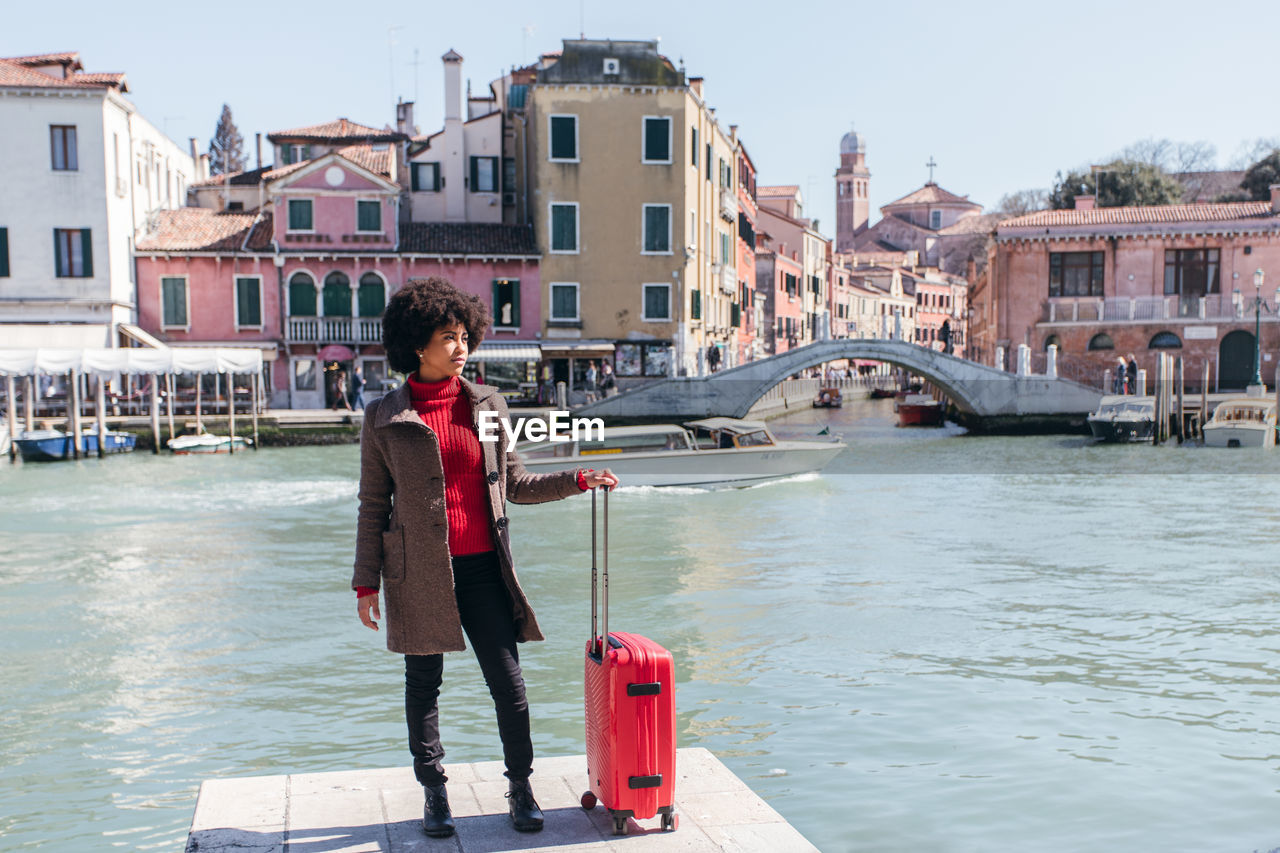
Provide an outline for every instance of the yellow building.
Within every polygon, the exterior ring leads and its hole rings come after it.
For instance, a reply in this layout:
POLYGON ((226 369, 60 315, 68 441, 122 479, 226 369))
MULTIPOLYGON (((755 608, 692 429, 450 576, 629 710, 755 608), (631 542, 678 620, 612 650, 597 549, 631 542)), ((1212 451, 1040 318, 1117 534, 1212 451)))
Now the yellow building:
POLYGON ((657 41, 565 40, 561 54, 543 56, 529 98, 531 216, 542 253, 543 354, 556 379, 581 389, 589 361, 612 360, 621 388, 647 377, 696 375, 706 369, 707 346, 730 342, 737 298, 736 243, 735 138, 722 129, 705 103, 701 78, 690 78, 657 51, 657 41))

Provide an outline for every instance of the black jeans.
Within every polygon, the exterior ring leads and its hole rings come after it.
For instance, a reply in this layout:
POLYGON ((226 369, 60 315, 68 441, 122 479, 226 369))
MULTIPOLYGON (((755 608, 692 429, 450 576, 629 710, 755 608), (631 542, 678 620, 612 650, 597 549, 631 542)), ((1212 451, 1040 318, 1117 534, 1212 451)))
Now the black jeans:
MULTIPOLYGON (((494 701, 508 778, 525 779, 531 775, 533 755, 528 706, 518 653, 509 594, 503 581, 496 551, 452 558, 456 599, 463 626, 494 701)), ((417 779, 423 786, 437 786, 447 781, 442 762, 445 753, 439 735, 438 698, 443 678, 443 655, 405 655, 405 702, 409 743, 417 779)))

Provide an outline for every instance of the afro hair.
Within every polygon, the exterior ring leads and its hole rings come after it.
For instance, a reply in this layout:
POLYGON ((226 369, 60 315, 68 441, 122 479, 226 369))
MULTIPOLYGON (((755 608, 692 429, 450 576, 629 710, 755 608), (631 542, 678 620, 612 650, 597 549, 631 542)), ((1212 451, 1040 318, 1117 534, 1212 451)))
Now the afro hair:
POLYGON ((436 330, 442 327, 462 324, 466 329, 469 339, 468 349, 473 352, 481 343, 491 322, 487 306, 479 297, 464 293, 443 277, 410 280, 390 298, 382 322, 383 342, 390 368, 407 376, 417 371, 419 364, 417 351, 430 342, 436 330))

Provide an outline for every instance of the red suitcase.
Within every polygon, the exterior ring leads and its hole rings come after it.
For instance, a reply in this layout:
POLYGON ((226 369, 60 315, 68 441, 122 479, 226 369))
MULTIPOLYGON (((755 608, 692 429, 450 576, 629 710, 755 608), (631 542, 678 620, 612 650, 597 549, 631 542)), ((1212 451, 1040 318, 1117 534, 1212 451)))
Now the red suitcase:
POLYGON ((592 494, 592 634, 586 650, 584 680, 587 760, 590 790, 582 795, 583 808, 592 809, 599 800, 611 813, 614 835, 625 835, 628 818, 647 819, 661 813, 663 830, 676 830, 679 821, 673 807, 676 753, 674 666, 670 651, 642 635, 608 631, 608 491, 605 487, 603 551, 603 633, 597 633, 596 494, 592 494), (608 651, 601 657, 601 636, 609 637, 608 651))

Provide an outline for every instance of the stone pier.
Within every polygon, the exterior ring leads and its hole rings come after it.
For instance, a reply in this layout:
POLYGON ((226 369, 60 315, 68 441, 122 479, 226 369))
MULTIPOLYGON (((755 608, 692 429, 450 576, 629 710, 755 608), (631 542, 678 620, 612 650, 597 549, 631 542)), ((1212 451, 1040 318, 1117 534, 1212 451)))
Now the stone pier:
POLYGON ((705 748, 679 749, 674 801, 680 824, 674 832, 662 832, 659 818, 638 822, 630 819, 627 836, 613 836, 611 820, 602 805, 586 812, 579 801, 587 786, 585 755, 535 760, 534 791, 547 821, 541 833, 515 833, 507 817, 506 784, 501 761, 449 765, 449 795, 458 833, 451 839, 430 839, 421 832, 422 792, 409 767, 207 780, 201 786, 187 846, 186 853, 288 853, 294 851, 341 853, 432 851, 471 853, 517 850, 568 851, 740 851, 744 853, 805 853, 818 850, 705 748))

